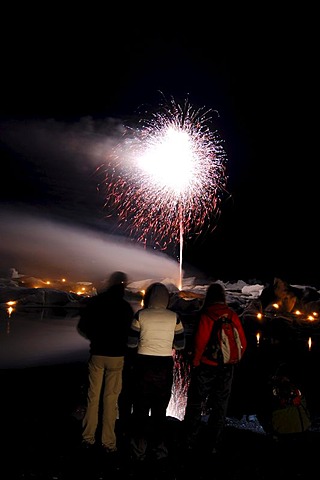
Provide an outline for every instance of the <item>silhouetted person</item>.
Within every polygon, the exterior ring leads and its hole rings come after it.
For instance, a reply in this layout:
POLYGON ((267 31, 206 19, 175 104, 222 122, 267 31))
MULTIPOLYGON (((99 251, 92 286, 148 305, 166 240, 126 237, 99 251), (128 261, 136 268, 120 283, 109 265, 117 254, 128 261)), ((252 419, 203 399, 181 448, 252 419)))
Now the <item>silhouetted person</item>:
POLYGON ((78 331, 90 340, 90 356, 88 364, 88 379, 87 406, 82 425, 83 426, 82 437, 84 447, 91 447, 97 443, 97 432, 100 415, 102 419, 101 432, 101 445, 106 453, 112 453, 117 451, 117 442, 115 428, 118 410, 117 402, 122 386, 122 373, 129 327, 132 321, 134 312, 130 304, 124 298, 127 275, 122 272, 114 272, 110 277, 108 287, 105 291, 100 292, 97 296, 90 298, 81 315, 78 325, 78 331))

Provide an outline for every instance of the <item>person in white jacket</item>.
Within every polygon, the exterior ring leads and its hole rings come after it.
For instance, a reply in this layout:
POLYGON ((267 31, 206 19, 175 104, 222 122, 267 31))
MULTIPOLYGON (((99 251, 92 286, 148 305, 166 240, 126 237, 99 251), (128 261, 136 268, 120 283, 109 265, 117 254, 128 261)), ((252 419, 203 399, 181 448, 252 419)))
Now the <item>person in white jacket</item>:
POLYGON ((136 388, 133 405, 133 430, 131 440, 131 458, 138 461, 144 460, 149 452, 156 461, 168 457, 168 451, 165 438, 166 432, 166 411, 170 401, 173 382, 174 356, 175 350, 182 350, 185 346, 185 334, 183 325, 177 313, 168 308, 170 296, 168 289, 164 284, 157 282, 149 285, 144 298, 144 308, 140 309, 135 315, 131 325, 128 341, 128 347, 137 349, 137 355, 135 369, 135 382, 136 388))

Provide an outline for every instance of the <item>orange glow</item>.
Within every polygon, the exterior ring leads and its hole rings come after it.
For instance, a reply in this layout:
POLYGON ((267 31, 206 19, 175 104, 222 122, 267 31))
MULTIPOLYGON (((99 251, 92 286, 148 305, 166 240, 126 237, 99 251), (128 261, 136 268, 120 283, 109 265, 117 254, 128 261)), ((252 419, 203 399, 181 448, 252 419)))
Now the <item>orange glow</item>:
POLYGON ((257 342, 257 346, 258 348, 260 344, 260 340, 261 336, 260 332, 257 332, 256 336, 257 342))
POLYGON ((257 315, 257 317, 259 320, 262 319, 263 316, 262 313, 259 312, 257 315))
POLYGON ((18 302, 15 301, 9 301, 5 303, 8 305, 8 309, 7 310, 9 318, 10 318, 12 313, 14 310, 13 306, 18 302))
POLYGON ((311 351, 312 341, 311 337, 309 337, 308 341, 308 345, 309 351, 311 351))
POLYGON ((144 305, 144 300, 145 290, 142 290, 141 293, 142 296, 140 304, 141 304, 141 307, 145 306, 144 305))
POLYGON ((76 292, 78 294, 76 295, 81 295, 85 293, 86 291, 85 287, 82 287, 81 290, 80 290, 76 292))

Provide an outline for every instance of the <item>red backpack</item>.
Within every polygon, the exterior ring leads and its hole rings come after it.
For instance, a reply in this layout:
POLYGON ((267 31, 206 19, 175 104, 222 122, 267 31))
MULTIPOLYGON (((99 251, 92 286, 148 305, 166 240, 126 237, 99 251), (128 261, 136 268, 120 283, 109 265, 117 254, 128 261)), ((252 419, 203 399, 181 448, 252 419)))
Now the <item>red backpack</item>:
POLYGON ((204 353, 205 357, 220 364, 236 364, 242 359, 242 347, 239 333, 237 328, 227 314, 225 314, 215 320, 211 334, 204 353))

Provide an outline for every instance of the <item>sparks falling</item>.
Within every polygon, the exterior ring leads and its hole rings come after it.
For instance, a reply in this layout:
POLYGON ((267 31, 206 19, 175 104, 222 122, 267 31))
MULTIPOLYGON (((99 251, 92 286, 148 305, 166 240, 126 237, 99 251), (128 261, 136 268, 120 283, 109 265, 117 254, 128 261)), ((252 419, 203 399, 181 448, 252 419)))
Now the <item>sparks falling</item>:
POLYGON ((172 243, 180 246, 180 268, 182 264, 182 249, 185 239, 202 233, 204 228, 211 229, 220 211, 221 198, 224 193, 227 179, 225 171, 226 155, 216 131, 212 131, 209 127, 211 120, 211 110, 194 109, 187 100, 181 105, 172 100, 161 106, 158 112, 152 114, 149 119, 140 120, 137 128, 127 127, 123 141, 115 149, 106 173, 105 183, 107 192, 105 206, 111 216, 115 210, 119 224, 129 235, 145 245, 164 250, 172 243))

